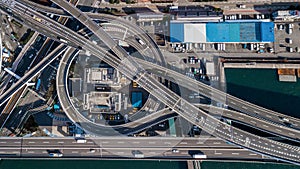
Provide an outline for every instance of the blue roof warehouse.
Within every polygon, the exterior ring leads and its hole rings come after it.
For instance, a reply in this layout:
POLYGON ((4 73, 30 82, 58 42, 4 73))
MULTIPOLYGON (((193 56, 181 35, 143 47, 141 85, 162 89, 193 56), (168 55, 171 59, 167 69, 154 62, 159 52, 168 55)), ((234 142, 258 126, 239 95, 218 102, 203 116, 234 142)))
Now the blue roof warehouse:
POLYGON ((263 42, 267 43, 274 42, 274 22, 248 21, 240 22, 242 21, 230 22, 215 22, 205 23, 189 22, 185 22, 171 21, 170 26, 170 42, 191 43, 241 43, 239 42, 248 43, 252 43, 263 42))

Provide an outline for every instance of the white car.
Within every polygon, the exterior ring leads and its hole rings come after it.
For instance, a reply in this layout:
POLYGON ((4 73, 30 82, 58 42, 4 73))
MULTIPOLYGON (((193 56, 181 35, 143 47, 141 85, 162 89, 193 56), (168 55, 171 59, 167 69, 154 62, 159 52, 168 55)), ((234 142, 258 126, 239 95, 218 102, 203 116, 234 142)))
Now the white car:
POLYGON ((179 150, 177 149, 172 149, 172 152, 175 153, 179 153, 179 150))

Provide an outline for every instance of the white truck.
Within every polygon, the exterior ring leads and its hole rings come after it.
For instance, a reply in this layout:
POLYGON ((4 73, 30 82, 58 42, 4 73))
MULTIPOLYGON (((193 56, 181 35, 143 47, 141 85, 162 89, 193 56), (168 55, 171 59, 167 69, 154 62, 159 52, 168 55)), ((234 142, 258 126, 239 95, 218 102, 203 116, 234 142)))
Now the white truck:
POLYGON ((145 45, 145 44, 140 38, 138 41, 141 45, 145 45))
POLYGON ((208 157, 204 154, 198 153, 200 154, 193 154, 193 158, 202 159, 206 159, 208 157))

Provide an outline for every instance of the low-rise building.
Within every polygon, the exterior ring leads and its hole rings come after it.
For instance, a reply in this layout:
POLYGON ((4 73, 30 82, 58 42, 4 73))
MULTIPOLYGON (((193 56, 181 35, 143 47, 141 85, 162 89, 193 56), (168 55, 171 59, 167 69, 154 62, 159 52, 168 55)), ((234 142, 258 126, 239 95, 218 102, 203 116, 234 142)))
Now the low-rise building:
POLYGON ((273 13, 273 17, 275 21, 292 21, 298 19, 300 19, 300 12, 297 10, 281 10, 277 11, 273 13))
POLYGON ((180 21, 171 21, 170 26, 170 42, 175 43, 242 43, 253 43, 262 42, 267 43, 274 42, 274 22, 250 21, 223 22, 198 22, 180 21))

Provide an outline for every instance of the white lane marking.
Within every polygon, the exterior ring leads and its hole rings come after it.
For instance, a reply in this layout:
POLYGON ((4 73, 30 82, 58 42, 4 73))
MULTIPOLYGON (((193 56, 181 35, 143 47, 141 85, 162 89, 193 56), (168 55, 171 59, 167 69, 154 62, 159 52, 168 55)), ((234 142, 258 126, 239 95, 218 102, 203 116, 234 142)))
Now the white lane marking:
POLYGON ((48 144, 50 142, 47 141, 43 141, 44 144, 48 144))
POLYGON ((27 142, 30 144, 34 144, 36 142, 32 141, 27 142))
POLYGON ((57 142, 60 144, 61 144, 65 143, 62 141, 57 142))
POLYGON ((78 151, 72 151, 72 153, 78 153, 78 151))
POLYGON ((182 142, 179 144, 187 144, 187 142, 182 142))
POLYGON ((0 143, 4 143, 2 144, 8 143, 5 141, 1 141, 0 143))

